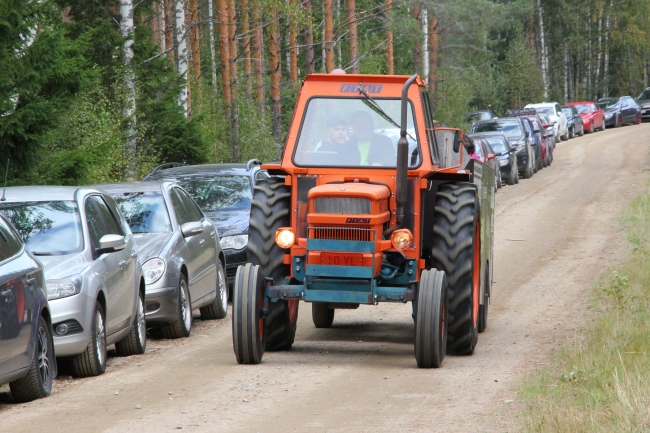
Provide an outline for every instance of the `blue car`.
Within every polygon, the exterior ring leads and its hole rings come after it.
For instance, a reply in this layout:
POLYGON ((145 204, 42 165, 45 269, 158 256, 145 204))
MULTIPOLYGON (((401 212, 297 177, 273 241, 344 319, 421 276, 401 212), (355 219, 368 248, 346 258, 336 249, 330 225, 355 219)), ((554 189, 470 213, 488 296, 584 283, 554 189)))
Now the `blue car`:
POLYGON ((19 236, 5 217, 0 212, 0 384, 9 383, 12 396, 15 402, 26 402, 48 396, 52 387, 52 381, 57 372, 54 350, 51 319, 47 298, 43 267, 25 247, 19 236))
POLYGON ((642 120, 641 108, 635 100, 629 96, 622 96, 624 97, 610 98, 602 98, 597 101, 597 105, 604 111, 604 122, 607 127, 620 127, 627 123, 640 124, 642 120))

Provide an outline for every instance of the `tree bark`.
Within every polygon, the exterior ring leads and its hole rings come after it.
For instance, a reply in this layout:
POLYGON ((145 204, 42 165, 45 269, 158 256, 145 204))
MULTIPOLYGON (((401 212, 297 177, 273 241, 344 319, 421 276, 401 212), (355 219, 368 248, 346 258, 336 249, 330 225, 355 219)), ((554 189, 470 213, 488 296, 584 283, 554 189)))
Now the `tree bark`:
POLYGON ((241 0, 241 26, 243 37, 243 54, 245 89, 246 95, 250 96, 252 92, 251 60, 251 45, 249 9, 249 0, 241 0))
POLYGON ((229 37, 230 71, 230 76, 232 97, 233 101, 236 97, 236 90, 238 82, 238 75, 237 56, 238 46, 236 36, 237 29, 236 25, 237 21, 236 7, 235 0, 229 0, 227 5, 228 11, 229 37))
POLYGON ((387 68, 387 75, 394 75, 394 66, 393 43, 392 20, 392 0, 386 0, 386 24, 387 46, 386 50, 387 68))
POLYGON ((254 27, 252 45, 252 52, 254 72, 254 77, 256 98, 261 112, 265 112, 265 96, 264 73, 263 48, 263 39, 262 16, 260 6, 260 0, 252 0, 252 5, 251 12, 253 27, 254 27))
MULTIPOLYGON (((188 71, 187 54, 186 39, 185 16, 184 4, 183 0, 176 0, 176 30, 177 52, 177 72, 183 79, 186 84, 188 81, 188 71)), ((184 113, 187 118, 188 114, 188 95, 187 86, 184 85, 178 97, 178 102, 179 106, 183 107, 184 113)))
POLYGON ((200 39, 199 30, 199 18, 197 0, 188 0, 189 11, 190 15, 190 31, 191 49, 192 67, 194 86, 195 91, 194 96, 198 105, 201 106, 202 96, 202 92, 200 83, 201 75, 200 39))
POLYGON ((428 32, 429 46, 428 55, 429 59, 428 66, 428 85, 430 93, 433 95, 432 99, 435 105, 437 100, 436 91, 437 93, 438 75, 438 51, 439 47, 438 40, 438 28, 437 18, 433 12, 431 11, 428 18, 428 32))
POLYGON ((160 2, 158 5, 158 11, 160 14, 160 41, 161 53, 165 53, 167 48, 166 41, 166 32, 167 26, 166 28, 167 19, 165 13, 165 9, 164 0, 160 0, 160 2))
POLYGON ((136 106, 136 101, 135 74, 133 66, 134 48, 134 31, 133 12, 134 8, 132 0, 120 0, 120 33, 124 40, 122 48, 122 55, 124 70, 124 90, 125 94, 121 109, 121 113, 123 121, 123 132, 125 137, 124 146, 126 177, 127 181, 133 181, 137 179, 138 172, 137 155, 137 147, 136 118, 135 114, 136 106))
POLYGON ((543 13, 541 4, 541 0, 537 0, 537 7, 539 23, 539 31, 540 35, 542 67, 542 79, 544 87, 544 95, 545 101, 548 97, 548 64, 547 53, 546 49, 544 28, 543 21, 543 13))
POLYGON ((349 26, 349 53, 351 68, 351 73, 358 74, 360 71, 359 64, 357 59, 358 55, 358 38, 356 18, 356 4, 355 0, 347 0, 347 14, 349 26))
POLYGON ((312 14, 312 7, 311 0, 305 0, 303 4, 305 10, 305 14, 307 15, 305 27, 305 53, 306 71, 307 75, 315 73, 314 54, 314 39, 313 35, 312 14))
MULTIPOLYGON (((341 12, 341 0, 337 0, 336 7, 336 29, 340 31, 341 25, 340 10, 341 12)), ((338 62, 334 62, 339 64, 337 66, 340 70, 342 67, 342 44, 339 40, 339 43, 333 42, 336 47, 338 56, 337 55, 338 62)))
MULTIPOLYGON (((294 18, 290 16, 289 29, 289 69, 290 79, 294 88, 297 84, 298 80, 298 76, 297 41, 297 24, 294 18)), ((296 0, 289 0, 289 5, 293 8, 296 4, 296 0)))
POLYGON ((174 52, 171 48, 173 47, 174 43, 174 29, 173 8, 173 4, 174 0, 163 0, 165 21, 165 42, 166 48, 170 51, 167 51, 167 57, 171 65, 174 61, 174 52))
POLYGON ((209 28, 209 37, 210 47, 211 61, 212 83, 213 89, 217 89, 217 77, 216 54, 214 34, 214 21, 213 0, 208 0, 209 28))
POLYGON ((414 72, 420 74, 421 71, 422 57, 420 49, 421 49, 421 42, 419 36, 421 25, 421 15, 420 6, 417 2, 413 6, 413 16, 415 20, 416 24, 416 36, 418 36, 415 41, 413 49, 413 60, 414 72))
POLYGON ((280 53, 280 32, 279 15, 277 5, 273 4, 269 9, 271 21, 268 26, 269 33, 268 38, 269 64, 271 79, 272 118, 272 134, 278 150, 282 148, 281 111, 281 81, 282 75, 280 53))
POLYGON ((161 38, 162 28, 161 21, 162 17, 161 6, 159 2, 153 2, 152 7, 153 16, 151 21, 152 41, 154 45, 159 46, 161 45, 161 39, 164 44, 164 38, 161 38))
POLYGON ((606 15, 605 36, 604 63, 603 70, 603 84, 602 97, 609 97, 609 79, 608 75, 609 67, 609 38, 611 29, 610 26, 611 11, 613 6, 613 0, 610 0, 609 8, 606 15))
POLYGON ((224 106, 226 118, 230 119, 231 115, 230 108, 231 99, 232 101, 230 82, 230 71, 229 62, 230 58, 229 49, 229 41, 228 18, 227 4, 226 0, 216 0, 216 17, 218 26, 221 72, 221 82, 224 106))
POLYGON ((325 59, 325 69, 327 73, 331 72, 335 68, 334 57, 334 46, 333 21, 332 0, 323 0, 324 18, 324 37, 325 59))

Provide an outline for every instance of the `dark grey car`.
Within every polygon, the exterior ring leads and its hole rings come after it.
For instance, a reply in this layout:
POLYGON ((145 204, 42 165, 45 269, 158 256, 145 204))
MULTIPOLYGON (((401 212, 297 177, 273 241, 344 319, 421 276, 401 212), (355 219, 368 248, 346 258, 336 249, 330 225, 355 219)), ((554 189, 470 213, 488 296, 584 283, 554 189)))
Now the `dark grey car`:
POLYGON ((647 87, 636 99, 637 104, 641 107, 641 115, 643 121, 650 120, 650 87, 647 87))
POLYGON ((202 319, 221 319, 227 315, 228 292, 225 271, 225 255, 221 249, 215 227, 185 190, 173 182, 165 181, 153 181, 94 185, 114 197, 129 224, 133 233, 143 269, 146 286, 145 293, 145 309, 147 325, 160 326, 165 337, 170 339, 190 336, 193 309, 200 309, 202 319))
POLYGON ((45 289, 45 283, 42 265, 27 251, 19 237, 4 216, 0 213, 0 384, 9 383, 12 396, 16 402, 24 402, 48 396, 51 391, 53 379, 56 375, 56 364, 53 345, 51 317, 45 289))

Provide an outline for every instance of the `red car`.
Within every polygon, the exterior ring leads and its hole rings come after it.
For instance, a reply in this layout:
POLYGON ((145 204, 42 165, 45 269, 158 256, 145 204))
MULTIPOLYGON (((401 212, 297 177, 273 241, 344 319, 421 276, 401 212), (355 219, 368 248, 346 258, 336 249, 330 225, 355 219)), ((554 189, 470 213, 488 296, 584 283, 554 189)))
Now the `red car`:
POLYGON ((597 129, 601 131, 605 129, 604 112, 593 102, 571 102, 566 104, 568 106, 575 106, 582 118, 585 132, 593 133, 597 129))

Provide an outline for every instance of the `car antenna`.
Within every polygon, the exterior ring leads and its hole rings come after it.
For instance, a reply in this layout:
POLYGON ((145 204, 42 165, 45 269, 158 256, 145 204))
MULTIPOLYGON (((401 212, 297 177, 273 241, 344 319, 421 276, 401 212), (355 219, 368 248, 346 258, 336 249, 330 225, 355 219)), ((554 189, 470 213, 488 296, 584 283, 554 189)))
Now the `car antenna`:
POLYGON ((3 194, 1 199, 0 197, 0 201, 6 201, 5 195, 6 191, 7 179, 8 175, 9 161, 10 161, 8 158, 7 162, 7 166, 5 176, 3 194))

